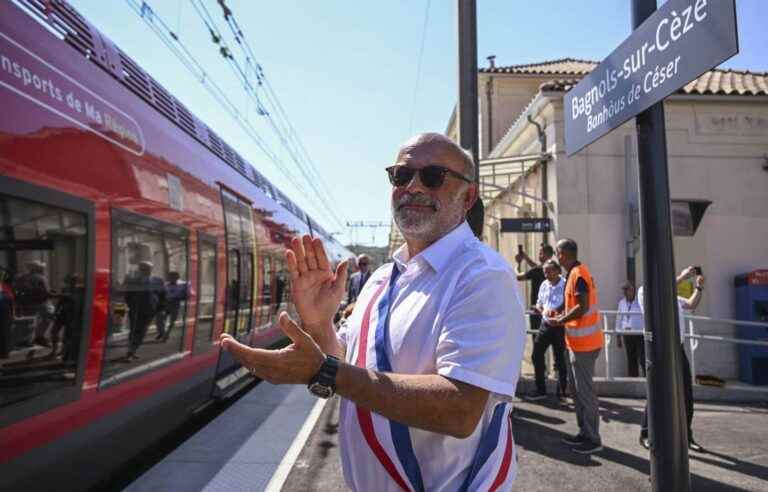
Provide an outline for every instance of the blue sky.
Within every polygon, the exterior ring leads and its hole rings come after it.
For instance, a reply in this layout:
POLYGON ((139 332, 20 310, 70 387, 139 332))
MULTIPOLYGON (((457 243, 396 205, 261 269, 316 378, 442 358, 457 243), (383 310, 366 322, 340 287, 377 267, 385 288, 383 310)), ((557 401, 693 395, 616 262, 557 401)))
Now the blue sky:
MULTIPOLYGON (((390 221, 389 187, 383 168, 391 164, 398 147, 412 132, 444 131, 457 95, 455 0, 431 0, 424 32, 427 0, 358 1, 346 0, 284 0, 278 1, 226 0, 323 179, 341 225, 327 216, 294 187, 175 58, 127 3, 117 0, 69 0, 72 5, 268 177, 330 231, 339 231, 341 241, 386 244, 387 230, 359 229, 355 232, 342 225, 348 221, 390 221), (422 31, 425 35, 419 85, 416 91, 417 67, 422 31)), ((601 61, 630 33, 630 0, 538 0, 478 0, 478 63, 485 67, 485 57, 494 54, 498 66, 570 57, 601 61)), ((174 30, 212 76, 247 113, 248 100, 220 56, 200 18, 187 0, 146 0, 153 10, 174 30)), ((741 53, 723 66, 768 72, 768 3, 764 0, 736 0, 741 53)), ((291 163, 264 121, 251 110, 249 117, 285 162, 291 163)), ((216 0, 202 0, 222 30, 226 27, 216 0)))

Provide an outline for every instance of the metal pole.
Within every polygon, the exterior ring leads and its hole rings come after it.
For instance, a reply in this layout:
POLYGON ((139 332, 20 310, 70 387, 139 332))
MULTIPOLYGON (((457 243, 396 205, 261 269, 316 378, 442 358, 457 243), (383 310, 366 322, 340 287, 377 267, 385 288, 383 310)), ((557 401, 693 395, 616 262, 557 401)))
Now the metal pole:
MULTIPOLYGON (((459 145, 471 153, 475 163, 475 181, 479 184, 479 157, 478 88, 476 6, 476 0, 457 0, 458 42, 459 71, 458 75, 459 83, 458 112, 459 140, 459 145)), ((484 208, 481 198, 478 198, 474 205, 467 214, 467 218, 473 231, 478 237, 482 237, 484 214, 484 208)))
POLYGON ((690 364, 692 377, 693 377, 695 381, 696 374, 695 351, 697 348, 699 343, 697 339, 693 338, 695 335, 694 320, 688 320, 689 326, 688 324, 690 339, 689 338, 690 348, 690 364))
POLYGON ((605 370, 606 380, 612 380, 610 369, 610 354, 609 356, 611 341, 611 334, 605 332, 609 331, 608 316, 609 315, 605 314, 603 316, 603 332, 604 342, 605 366, 605 370))
POLYGON ((629 135, 625 135, 625 192, 626 214, 627 226, 625 230, 626 234, 625 246, 626 250, 626 280, 636 287, 635 235, 634 212, 637 206, 637 184, 633 173, 634 163, 632 149, 632 139, 629 135))
MULTIPOLYGON (((670 203, 664 111, 662 100, 637 116, 639 175, 645 287, 644 303, 649 425, 651 448, 651 469, 652 491, 690 491, 687 426, 684 412, 679 328, 678 323, 670 203)), ((656 9, 656 0, 632 0, 632 28, 637 29, 656 9)))

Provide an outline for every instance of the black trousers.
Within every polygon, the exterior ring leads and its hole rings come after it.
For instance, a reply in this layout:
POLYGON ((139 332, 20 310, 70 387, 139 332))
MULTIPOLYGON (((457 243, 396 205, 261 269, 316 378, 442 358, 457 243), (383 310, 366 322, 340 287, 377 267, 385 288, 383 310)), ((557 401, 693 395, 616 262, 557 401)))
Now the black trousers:
MULTIPOLYGON (((542 316, 538 314, 530 314, 530 329, 534 331, 540 330, 542 320, 542 316)), ((531 333, 531 340, 532 346, 535 345, 536 338, 538 333, 531 333)), ((546 363, 545 361, 544 371, 546 374, 546 363)))
POLYGON ((551 345, 553 349, 555 367, 558 374, 560 391, 564 394, 567 387, 567 367, 565 357, 565 343, 564 328, 560 327, 553 327, 544 322, 540 326, 539 331, 535 338, 532 356, 532 360, 534 367, 537 392, 542 393, 546 393, 546 378, 545 355, 547 348, 551 345))
MULTIPOLYGON (((542 316, 538 314, 530 314, 530 329, 535 331, 540 329, 542 320, 542 316)), ((532 342, 535 342, 536 334, 532 334, 531 336, 532 338, 532 342)))
POLYGON ((628 373, 629 377, 639 377, 639 368, 642 372, 642 376, 646 376, 645 367, 645 355, 644 338, 641 333, 640 335, 623 336, 623 338, 627 360, 628 373))
POLYGON ((134 313, 131 317, 131 313, 129 312, 130 331, 129 334, 129 349, 128 354, 133 355, 143 343, 153 316, 142 313, 134 313))
MULTIPOLYGON (((683 377, 684 402, 685 406, 689 440, 693 440, 692 427, 692 423, 694 411, 693 393, 692 386, 692 375, 689 362, 685 352, 683 344, 680 345, 683 377)), ((647 403, 641 421, 641 437, 645 438, 648 437, 648 408, 647 403)))

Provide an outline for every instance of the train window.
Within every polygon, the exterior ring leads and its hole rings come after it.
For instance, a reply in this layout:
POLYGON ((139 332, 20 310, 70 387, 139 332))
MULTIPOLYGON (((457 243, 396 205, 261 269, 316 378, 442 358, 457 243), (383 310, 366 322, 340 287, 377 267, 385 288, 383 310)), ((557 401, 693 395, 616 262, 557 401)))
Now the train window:
MULTIPOLYGON (((42 395, 48 395, 64 388, 75 388, 82 379, 81 360, 87 340, 86 283, 89 260, 89 219, 87 214, 16 197, 0 195, 0 409, 42 395)), ((24 184, 6 188, 17 190, 32 186, 24 184)), ((59 195, 50 190, 49 197, 59 195)), ((39 189, 33 196, 41 196, 39 189)))
POLYGON ((240 270, 240 252, 235 249, 227 251, 227 276, 226 301, 225 332, 230 334, 234 334, 237 323, 238 309, 241 290, 240 287, 240 280, 239 276, 240 270))
POLYGON ((284 259, 280 259, 279 261, 276 261, 276 268, 271 281, 273 295, 272 298, 272 313, 276 315, 287 308, 287 305, 290 301, 290 294, 286 279, 287 275, 287 267, 284 259))
POLYGON ((217 263, 216 243, 214 239, 205 239, 200 235, 198 243, 198 289, 197 322, 193 349, 195 353, 210 349, 212 344, 215 322, 217 263))
POLYGON ((112 383, 148 368, 180 358, 184 341, 187 299, 189 290, 188 281, 188 250, 187 231, 180 227, 113 209, 112 270, 110 321, 101 385, 112 383))
POLYGON ((241 339, 246 334, 251 330, 252 320, 254 281, 254 261, 255 245, 252 213, 249 204, 222 189, 222 198, 225 218, 227 247, 227 295, 225 323, 225 331, 241 339))
POLYGON ((272 305, 272 280, 273 276, 272 271, 272 257, 268 254, 264 254, 261 264, 262 267, 261 272, 262 287, 261 285, 261 298, 259 304, 259 329, 262 330, 267 328, 271 325, 272 305))

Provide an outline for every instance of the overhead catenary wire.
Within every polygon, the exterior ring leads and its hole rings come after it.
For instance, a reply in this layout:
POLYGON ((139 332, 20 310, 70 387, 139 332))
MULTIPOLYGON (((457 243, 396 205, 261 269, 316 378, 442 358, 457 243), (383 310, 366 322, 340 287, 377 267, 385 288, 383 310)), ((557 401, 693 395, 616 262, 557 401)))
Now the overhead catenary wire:
POLYGON ((202 0, 190 0, 199 16, 211 34, 222 55, 241 83, 246 94, 254 100, 258 114, 266 119, 276 137, 277 137, 295 165, 325 209, 337 225, 343 225, 331 204, 331 194, 319 173, 303 147, 272 87, 265 75, 240 27, 236 22, 234 15, 223 0, 217 0, 222 9, 224 18, 245 58, 245 62, 241 63, 236 55, 227 43, 214 18, 202 0), (249 68, 256 83, 249 77, 249 68), (261 98, 259 89, 263 89, 264 98, 261 98))
POLYGON ((141 17, 150 28, 185 67, 203 86, 222 108, 233 118, 240 128, 244 131, 275 166, 278 170, 310 203, 315 208, 328 218, 337 223, 341 223, 337 216, 328 210, 327 201, 321 204, 317 202, 317 193, 309 193, 302 181, 295 176, 259 133, 252 123, 232 101, 179 38, 178 34, 169 28, 166 22, 158 16, 145 0, 126 0, 127 4, 141 17))
POLYGON ((422 27, 421 40, 417 61, 416 74, 412 104, 409 126, 408 137, 413 133, 414 122, 417 106, 422 66, 426 35, 429 19, 431 0, 426 0, 424 19, 422 27))
POLYGON ((225 0, 217 0, 222 10, 223 16, 234 38, 245 56, 246 74, 248 73, 247 68, 251 69, 257 81, 257 86, 265 90, 265 99, 270 107, 266 116, 270 118, 277 118, 276 123, 286 137, 286 143, 293 156, 298 160, 304 159, 308 173, 313 175, 313 181, 319 183, 322 190, 327 196, 334 196, 314 161, 310 156, 301 139, 292 124, 269 79, 264 75, 262 67, 256 60, 255 54, 237 21, 233 12, 228 7, 225 0))
POLYGON ((163 20, 157 16, 148 4, 143 0, 140 6, 135 0, 125 0, 129 5, 140 16, 162 41, 177 57, 182 63, 201 83, 221 106, 226 111, 234 118, 239 125, 254 141, 261 150, 268 156, 291 183, 305 193, 306 191, 298 180, 286 169, 281 166, 279 160, 254 128, 242 120, 239 109, 231 101, 220 87, 207 73, 202 66, 189 51, 174 32, 170 30, 163 20))

